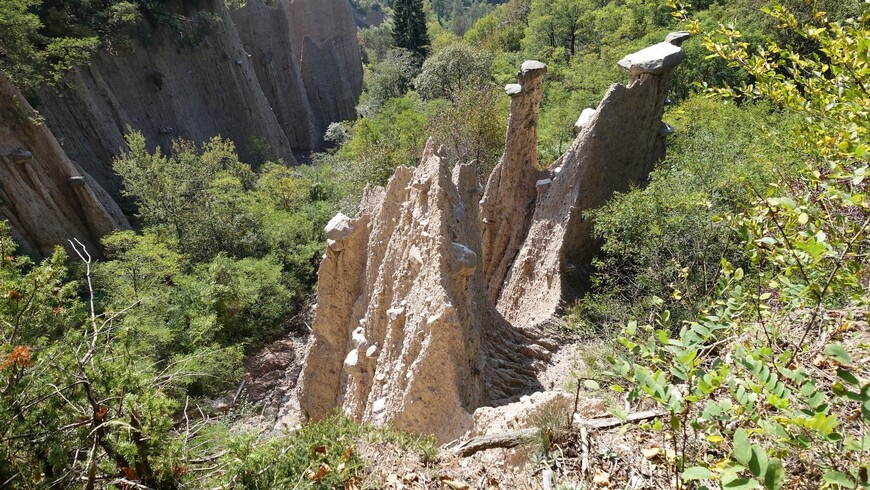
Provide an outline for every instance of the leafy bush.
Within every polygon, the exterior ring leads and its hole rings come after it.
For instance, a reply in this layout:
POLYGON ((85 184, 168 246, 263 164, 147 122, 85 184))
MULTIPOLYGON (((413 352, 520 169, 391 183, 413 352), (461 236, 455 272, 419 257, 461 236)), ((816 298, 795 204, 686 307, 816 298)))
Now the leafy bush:
POLYGON ((593 212, 596 236, 602 241, 602 253, 596 262, 593 292, 577 306, 581 329, 603 329, 620 324, 661 302, 681 319, 694 319, 715 291, 721 259, 747 263, 738 237, 719 216, 743 209, 755 200, 754 192, 790 174, 797 156, 786 143, 792 136, 793 123, 767 104, 735 106, 695 96, 668 113, 667 118, 677 130, 669 142, 668 157, 652 174, 646 187, 617 195, 603 207, 593 212))
POLYGON ((236 437, 230 441, 229 450, 224 459, 227 465, 224 478, 235 488, 315 488, 319 489, 367 487, 383 483, 366 481, 365 469, 367 464, 358 453, 358 444, 369 442, 392 445, 400 450, 418 453, 428 460, 434 460, 438 453, 434 438, 409 434, 390 427, 377 428, 357 423, 339 411, 323 420, 306 425, 291 434, 259 444, 253 436, 236 437))
POLYGON ((746 272, 723 260, 718 287, 694 321, 685 322, 678 335, 672 337, 669 312, 656 312, 650 325, 629 324, 621 340, 636 360, 614 360, 615 372, 632 383, 630 398, 650 398, 668 410, 671 420, 651 427, 670 433, 675 446, 677 482, 717 481, 726 488, 781 488, 787 479, 803 476, 824 488, 862 488, 870 484, 866 460, 870 391, 866 366, 852 360, 855 353, 867 350, 852 338, 855 318, 867 315, 870 299, 866 259, 870 221, 865 177, 868 169, 867 135, 870 130, 870 99, 865 87, 870 74, 867 46, 869 13, 866 8, 859 19, 829 20, 824 13, 813 13, 810 24, 799 23, 794 15, 779 7, 768 11, 783 29, 790 29, 806 41, 793 45, 770 45, 755 52, 733 27, 725 27, 705 39, 708 49, 753 76, 754 84, 717 90, 723 97, 764 97, 803 117, 795 142, 803 152, 806 167, 756 196, 747 208, 727 215, 724 220, 741 237, 742 258, 753 267, 746 272), (802 57, 796 51, 816 43, 818 52, 802 57))

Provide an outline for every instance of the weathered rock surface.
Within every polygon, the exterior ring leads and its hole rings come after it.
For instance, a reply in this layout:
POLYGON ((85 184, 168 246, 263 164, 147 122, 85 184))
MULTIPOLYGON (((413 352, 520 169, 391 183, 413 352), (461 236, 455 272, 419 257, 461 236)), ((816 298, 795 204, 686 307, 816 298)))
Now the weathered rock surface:
POLYGON ((353 12, 348 0, 279 0, 268 5, 262 0, 250 0, 243 9, 233 11, 232 15, 247 52, 256 58, 254 65, 261 87, 294 149, 308 150, 320 147, 324 133, 330 123, 355 118, 355 104, 362 89, 363 71, 353 12))
POLYGON ((589 108, 584 108, 574 125, 574 132, 579 133, 585 125, 586 126, 591 118, 595 113, 595 109, 589 108))
MULTIPOLYGON (((591 262, 598 245, 592 234, 592 223, 582 215, 586 211, 600 207, 616 192, 623 192, 644 182, 655 163, 664 156, 664 132, 661 120, 674 66, 683 56, 681 48, 669 43, 660 43, 668 45, 669 58, 651 73, 642 73, 632 77, 627 86, 616 84, 612 86, 594 112, 588 113, 571 148, 550 167, 552 181, 544 193, 538 193, 526 237, 515 256, 497 302, 498 310, 515 326, 529 326, 549 321, 565 300, 575 298, 587 285, 591 262)), ((529 195, 532 187, 526 183, 527 189, 487 189, 487 193, 512 191, 520 195, 529 195)), ((625 59, 644 60, 651 58, 637 53, 625 59)), ((664 50, 656 46, 655 53, 664 50)))
MULTIPOLYGON (((676 44, 669 42, 662 42, 646 48, 626 56, 618 62, 619 66, 628 71, 634 76, 645 74, 661 75, 677 66, 685 57, 685 52, 676 44)), ((681 37, 676 37, 672 40, 682 43, 681 37)))
POLYGON ((319 124, 320 137, 331 122, 356 118, 355 106, 363 85, 363 72, 360 51, 352 8, 347 0, 279 0, 286 12, 292 38, 291 46, 299 61, 309 100, 319 124))
POLYGON ((77 239, 84 244, 92 255, 100 256, 99 238, 114 229, 130 227, 121 211, 98 184, 69 160, 46 125, 37 120, 37 114, 6 77, 0 72, 0 216, 11 224, 13 237, 26 251, 44 256, 50 255, 55 245, 68 245, 68 240, 77 239))
POLYGON ((261 0, 253 0, 231 16, 223 1, 210 0, 205 7, 220 20, 208 35, 194 47, 181 47, 176 33, 157 27, 147 48, 135 42, 131 50, 120 54, 98 53, 89 66, 72 72, 63 90, 43 89, 39 109, 69 155, 116 198, 120 197, 120 180, 111 170, 111 158, 124 146, 123 135, 129 127, 143 132, 150 147, 168 148, 172 139, 183 138, 200 142, 219 134, 234 141, 244 162, 258 163, 264 156, 295 164, 293 150, 309 151, 318 147, 328 123, 353 117, 355 101, 361 90, 362 70, 354 23, 346 0, 282 0, 269 7, 261 0), (263 143, 269 147, 262 155, 263 143), (304 43, 312 44, 303 52, 304 43))
POLYGON ((664 41, 678 46, 679 46, 691 37, 691 34, 687 31, 678 31, 669 33, 666 37, 664 41))
MULTIPOLYGON (((603 205, 613 194, 644 182, 656 161, 664 155, 663 110, 673 68, 633 76, 628 85, 614 84, 596 109, 583 112, 574 144, 545 172, 536 168, 536 127, 545 65, 527 61, 518 75, 519 83, 506 86, 512 104, 504 155, 492 174, 478 209, 479 188, 472 165, 458 165, 451 173, 446 157, 429 142, 418 169, 399 168, 386 187, 367 191, 358 218, 337 215, 326 228, 331 237, 319 272, 318 307, 303 375, 299 404, 308 416, 318 419, 338 406, 359 419, 376 423, 395 422, 400 428, 435 434, 443 443, 469 428, 476 408, 477 420, 504 418, 517 410, 525 414, 532 399, 520 399, 520 404, 493 411, 484 407, 500 407, 538 390, 544 377, 538 369, 557 347, 540 334, 563 302, 583 289, 597 244, 583 212, 603 205)), ((565 394, 550 394, 538 401, 566 403, 565 394)))
POLYGON ((306 87, 302 77, 298 55, 292 49, 293 36, 284 2, 275 2, 268 6, 263 0, 249 0, 245 6, 231 13, 244 46, 251 59, 259 84, 263 92, 289 141, 290 146, 295 149, 310 149, 316 147, 325 131, 310 104, 306 87))
POLYGON ((344 238, 339 252, 329 248, 319 270, 318 308, 313 327, 313 336, 302 377, 301 406, 308 416, 319 419, 338 406, 360 419, 378 424, 392 422, 405 429, 435 434, 443 443, 468 429, 473 411, 483 405, 502 404, 539 387, 532 363, 548 357, 548 351, 506 323, 486 295, 481 267, 477 204, 479 193, 475 169, 469 164, 451 169, 444 155, 435 152, 431 139, 418 169, 399 168, 386 187, 370 190, 364 199, 359 217, 352 220, 354 232, 344 238))
POLYGON ((489 296, 493 302, 497 299, 511 266, 528 230, 536 196, 536 183, 543 174, 536 168, 537 152, 537 122, 542 93, 542 84, 546 71, 546 65, 536 61, 525 61, 518 75, 518 84, 508 85, 505 90, 511 98, 510 118, 508 122, 505 152, 490 176, 480 205, 482 237, 483 270, 489 296))

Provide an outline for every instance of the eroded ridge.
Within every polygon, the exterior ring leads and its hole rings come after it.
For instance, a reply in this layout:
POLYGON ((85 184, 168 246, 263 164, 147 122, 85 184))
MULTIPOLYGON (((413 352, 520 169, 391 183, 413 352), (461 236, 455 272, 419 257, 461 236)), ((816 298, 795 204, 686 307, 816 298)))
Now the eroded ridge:
POLYGON ((351 219, 339 214, 326 229, 330 239, 319 273, 318 307, 300 393, 301 408, 312 418, 319 419, 338 406, 361 420, 377 423, 393 422, 401 428, 435 434, 442 442, 456 437, 469 428, 473 411, 480 406, 513 400, 522 393, 539 388, 533 364, 548 357, 549 351, 506 323, 487 296, 480 264, 480 241, 477 206, 480 191, 473 165, 450 166, 443 152, 436 152, 430 139, 418 169, 399 168, 386 187, 367 191, 359 218, 351 219))

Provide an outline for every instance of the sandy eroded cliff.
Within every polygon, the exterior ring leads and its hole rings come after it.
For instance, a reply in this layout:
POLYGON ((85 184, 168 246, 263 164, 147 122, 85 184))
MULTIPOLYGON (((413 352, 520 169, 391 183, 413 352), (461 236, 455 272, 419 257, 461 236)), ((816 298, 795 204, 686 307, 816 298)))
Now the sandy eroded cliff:
POLYGON ((293 151, 308 151, 318 147, 328 123, 355 117, 354 107, 362 85, 362 68, 354 21, 347 0, 282 0, 269 7, 261 0, 251 0, 243 9, 230 13, 221 0, 209 0, 204 8, 214 16, 209 34, 192 46, 182 44, 177 33, 159 26, 146 45, 134 40, 131 50, 119 53, 98 52, 89 66, 72 71, 61 89, 47 87, 41 92, 39 109, 71 159, 80 165, 118 199, 121 182, 111 169, 111 159, 124 144, 123 135, 129 127, 141 131, 151 147, 168 148, 174 137, 202 141, 219 134, 235 141, 242 159, 255 164, 266 156, 294 163, 293 151))

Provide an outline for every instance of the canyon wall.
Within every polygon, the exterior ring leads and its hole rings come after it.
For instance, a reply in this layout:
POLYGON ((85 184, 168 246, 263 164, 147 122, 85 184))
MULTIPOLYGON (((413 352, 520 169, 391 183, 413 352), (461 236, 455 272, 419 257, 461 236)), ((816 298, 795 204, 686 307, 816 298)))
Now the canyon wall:
POLYGON ((121 211, 104 190, 89 176, 68 159, 53 135, 24 98, 6 77, 0 72, 0 216, 10 223, 13 238, 20 244, 24 252, 39 256, 49 256, 56 245, 68 245, 68 240, 77 239, 95 256, 100 256, 99 239, 111 230, 130 227, 121 211))
POLYGON ((221 0, 208 0, 206 9, 215 19, 209 33, 195 42, 182 43, 178 34, 158 26, 146 46, 136 40, 130 49, 116 54, 98 52, 89 66, 71 72, 60 89, 46 88, 40 93, 40 111, 72 160, 78 163, 117 199, 120 195, 120 180, 111 170, 111 159, 124 145, 123 134, 130 128, 142 131, 151 147, 169 148, 172 138, 183 138, 201 142, 217 134, 234 140, 243 160, 256 164, 266 158, 280 158, 289 163, 295 163, 293 151, 309 151, 318 147, 329 122, 354 117, 354 105, 361 89, 362 69, 354 22, 346 0, 285 0, 268 7, 262 0, 252 0, 242 9, 231 14, 221 0))
POLYGON ((518 83, 505 87, 512 102, 504 155, 490 177, 485 192, 477 182, 473 165, 453 162, 430 140, 417 169, 399 168, 385 188, 367 189, 357 219, 338 214, 327 226, 327 250, 319 270, 317 310, 298 397, 306 416, 318 420, 338 406, 356 418, 378 424, 392 422, 403 429, 435 434, 444 443, 468 430, 476 408, 506 404, 541 388, 537 373, 559 345, 547 333, 561 305, 583 288, 597 246, 590 223, 582 213, 603 205, 613 194, 644 183, 657 160, 664 156, 664 139, 671 130, 661 119, 673 70, 685 55, 678 44, 685 36, 681 32, 664 42, 628 56, 618 63, 632 74, 628 85, 614 84, 596 109, 587 109, 578 120, 576 139, 567 152, 546 170, 538 170, 536 159, 536 130, 545 65, 527 60, 518 73, 518 83))

